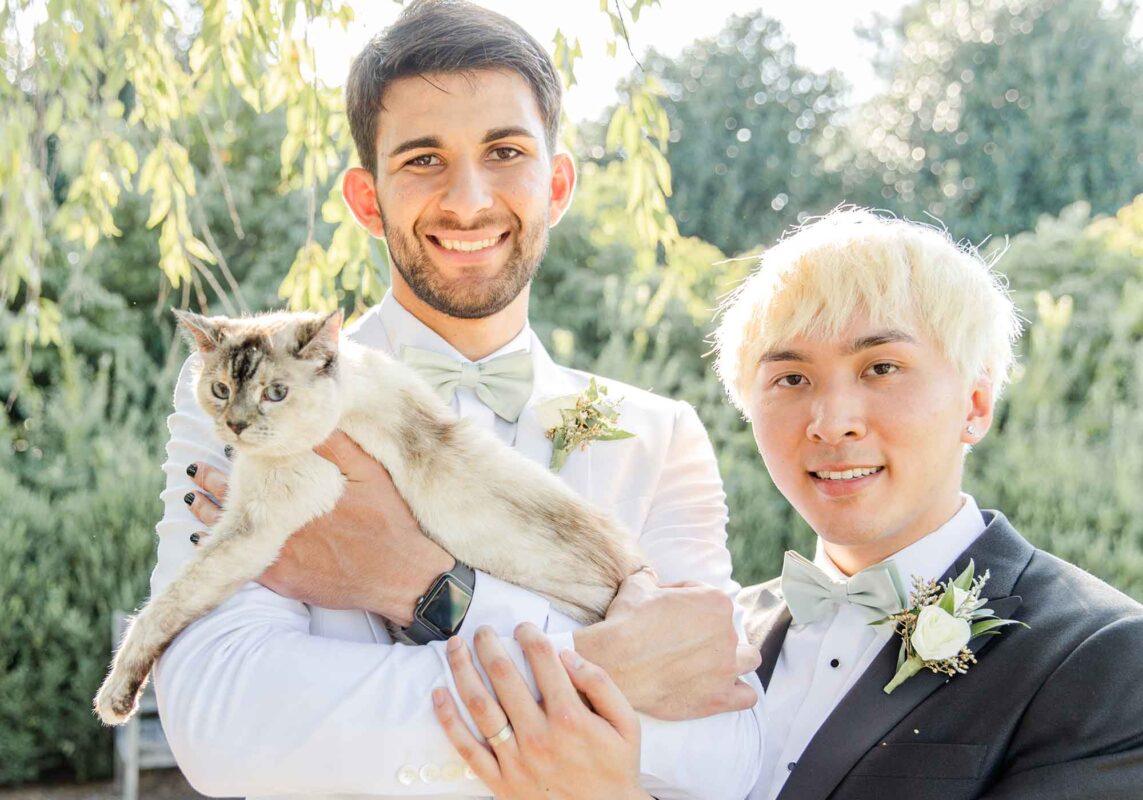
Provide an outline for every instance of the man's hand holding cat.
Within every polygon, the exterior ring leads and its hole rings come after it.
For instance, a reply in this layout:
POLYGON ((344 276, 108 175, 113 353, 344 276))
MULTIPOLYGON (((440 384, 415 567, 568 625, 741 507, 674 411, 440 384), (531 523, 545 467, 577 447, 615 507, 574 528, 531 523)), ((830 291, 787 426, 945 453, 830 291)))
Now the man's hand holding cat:
MULTIPOLYGON (((603 622, 575 632, 576 650, 608 672, 637 711, 665 720, 690 719, 752 707, 757 694, 736 678, 758 667, 758 650, 740 645, 733 623, 733 606, 724 593, 706 585, 689 582, 659 586, 653 572, 643 570, 629 577, 622 585, 603 622)), ((383 466, 339 431, 315 450, 338 467, 347 479, 347 489, 332 512, 309 523, 289 538, 278 560, 258 579, 264 586, 286 597, 331 609, 366 609, 380 614, 400 625, 409 625, 417 596, 454 563, 452 557, 424 536, 383 466)), ((226 496, 226 480, 221 471, 199 463, 192 479, 208 494, 220 500, 226 496)), ((193 493, 191 509, 208 526, 217 521, 220 510, 205 494, 193 493)))
MULTIPOLYGON (((333 511, 308 523, 289 538, 277 561, 258 578, 260 583, 280 595, 329 609, 364 609, 380 614, 401 626, 410 625, 416 601, 438 575, 452 567, 454 559, 424 535, 393 483, 386 469, 339 430, 314 450, 339 468, 346 480, 346 488, 333 511)), ((193 480, 206 492, 220 500, 226 496, 226 478, 219 470, 197 463, 193 480)), ((221 510, 206 496, 195 493, 190 510, 208 526, 217 521, 221 510)))
POLYGON ((644 569, 625 580, 601 623, 574 632, 576 650, 589 661, 605 669, 635 709, 658 719, 671 720, 693 719, 752 707, 758 698, 754 690, 737 678, 756 669, 761 659, 757 649, 741 645, 733 624, 733 603, 724 593, 707 585, 693 582, 659 585, 653 573, 644 569))

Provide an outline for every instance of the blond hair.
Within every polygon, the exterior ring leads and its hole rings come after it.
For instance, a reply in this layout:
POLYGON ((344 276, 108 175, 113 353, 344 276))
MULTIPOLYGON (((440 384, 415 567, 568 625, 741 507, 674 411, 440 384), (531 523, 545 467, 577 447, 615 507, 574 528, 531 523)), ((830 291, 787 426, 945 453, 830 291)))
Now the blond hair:
POLYGON ((763 254, 758 267, 723 304, 720 323, 714 335, 717 372, 734 406, 748 413, 751 387, 762 355, 799 336, 822 340, 837 338, 858 312, 865 312, 874 323, 907 330, 920 328, 933 338, 942 352, 969 382, 983 376, 991 380, 995 397, 1001 394, 1013 361, 1013 346, 1020 333, 1020 321, 1001 277, 972 247, 958 246, 946 232, 927 225, 881 216, 865 209, 841 208, 792 232, 763 254))

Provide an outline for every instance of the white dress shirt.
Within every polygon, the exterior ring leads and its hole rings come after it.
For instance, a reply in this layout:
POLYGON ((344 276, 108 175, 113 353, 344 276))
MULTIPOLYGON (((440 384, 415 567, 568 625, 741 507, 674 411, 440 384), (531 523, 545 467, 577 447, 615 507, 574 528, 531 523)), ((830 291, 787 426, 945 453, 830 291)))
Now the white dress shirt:
MULTIPOLYGON (((416 796, 443 799, 489 795, 487 788, 466 771, 432 713, 431 690, 442 685, 457 695, 442 641, 419 647, 392 645, 381 621, 369 613, 308 607, 252 583, 177 636, 156 667, 155 678, 164 729, 184 773, 202 794, 266 798, 416 796)), ((629 440, 596 443, 571 455, 559 476, 576 492, 613 514, 635 537, 663 581, 699 580, 736 595, 725 533, 726 507, 713 450, 693 407, 609 381, 620 404, 622 426, 636 434, 629 440)), ((641 778, 645 789, 658 798, 741 799, 755 782, 761 755, 762 703, 753 710, 678 723, 642 718, 641 778)), ((152 576, 152 594, 162 590, 196 552, 188 536, 202 527, 180 498, 194 487, 184 469, 195 460, 230 470, 212 423, 193 395, 197 357, 192 355, 179 377, 169 428, 157 565, 152 576)), ((574 622, 552 609, 546 598, 478 572, 475 593, 460 635, 470 638, 478 626, 491 625, 536 692, 513 630, 526 620, 547 631, 556 647, 573 647, 574 622)), ((516 424, 504 424, 470 392, 458 391, 453 407, 466 416, 479 414, 523 455, 546 465, 552 449, 538 421, 536 405, 548 397, 582 393, 590 376, 555 365, 527 326, 500 353, 523 348, 532 354, 537 387, 516 424)), ((355 341, 396 354, 403 344, 448 353, 448 345, 388 296, 346 331, 355 341)))
MULTIPOLYGON (((514 620, 528 619, 545 621, 542 626, 557 648, 575 649, 571 630, 579 626, 567 616, 547 606, 547 601, 532 593, 477 570, 474 593, 466 620, 480 620, 479 625, 490 625, 500 630, 509 629, 514 620), (521 607, 533 609, 524 617, 520 617, 521 607)), ((401 305, 391 294, 387 293, 377 308, 377 315, 397 356, 405 346, 416 347, 449 357, 461 363, 482 363, 499 356, 520 352, 530 352, 533 337, 531 328, 527 323, 515 337, 496 351, 475 362, 464 356, 443 338, 401 305)), ((451 405, 457 414, 492 432, 507 445, 515 444, 517 422, 508 421, 499 416, 478 398, 473 388, 457 386, 451 405)), ((462 625, 461 632, 471 637, 477 625, 462 625)))
MULTIPOLYGON (((820 727, 894 634, 890 625, 869 626, 868 616, 853 606, 838 604, 823 619, 807 624, 790 624, 766 692, 767 712, 762 773, 748 800, 774 800, 780 793, 789 774, 820 727)), ((907 592, 913 575, 938 579, 985 529, 986 524, 973 497, 963 494, 963 504, 956 514, 941 527, 892 556, 907 592)), ((814 563, 835 581, 847 579, 825 552, 819 538, 814 563)))

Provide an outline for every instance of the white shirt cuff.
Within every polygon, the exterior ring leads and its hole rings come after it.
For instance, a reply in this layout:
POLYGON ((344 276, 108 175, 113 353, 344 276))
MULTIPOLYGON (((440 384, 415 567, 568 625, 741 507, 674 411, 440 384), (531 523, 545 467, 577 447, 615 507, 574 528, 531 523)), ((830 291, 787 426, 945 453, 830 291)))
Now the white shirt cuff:
POLYGON ((477 628, 486 625, 492 627, 498 635, 512 639, 516 626, 529 621, 541 630, 547 630, 550 604, 546 598, 510 583, 498 579, 482 571, 477 571, 473 596, 460 631, 464 638, 471 639, 477 628))

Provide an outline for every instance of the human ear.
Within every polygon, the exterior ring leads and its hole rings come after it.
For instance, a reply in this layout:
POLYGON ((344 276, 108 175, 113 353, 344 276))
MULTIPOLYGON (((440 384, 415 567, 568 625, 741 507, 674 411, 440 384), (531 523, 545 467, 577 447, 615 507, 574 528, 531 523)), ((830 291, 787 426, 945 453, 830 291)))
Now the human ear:
POLYGON ((973 383, 969 399, 970 405, 961 434, 961 442, 970 445, 975 445, 985 437, 992 424, 994 408, 994 396, 992 382, 988 377, 980 377, 973 383))
POLYGON ((368 170, 360 167, 348 169, 343 178, 342 188, 344 200, 359 224, 375 238, 384 238, 384 228, 373 176, 368 170))
POLYGON ((549 208, 549 225, 554 226, 558 223, 571 203, 577 176, 574 162, 571 156, 565 152, 558 152, 553 156, 551 186, 549 208))

